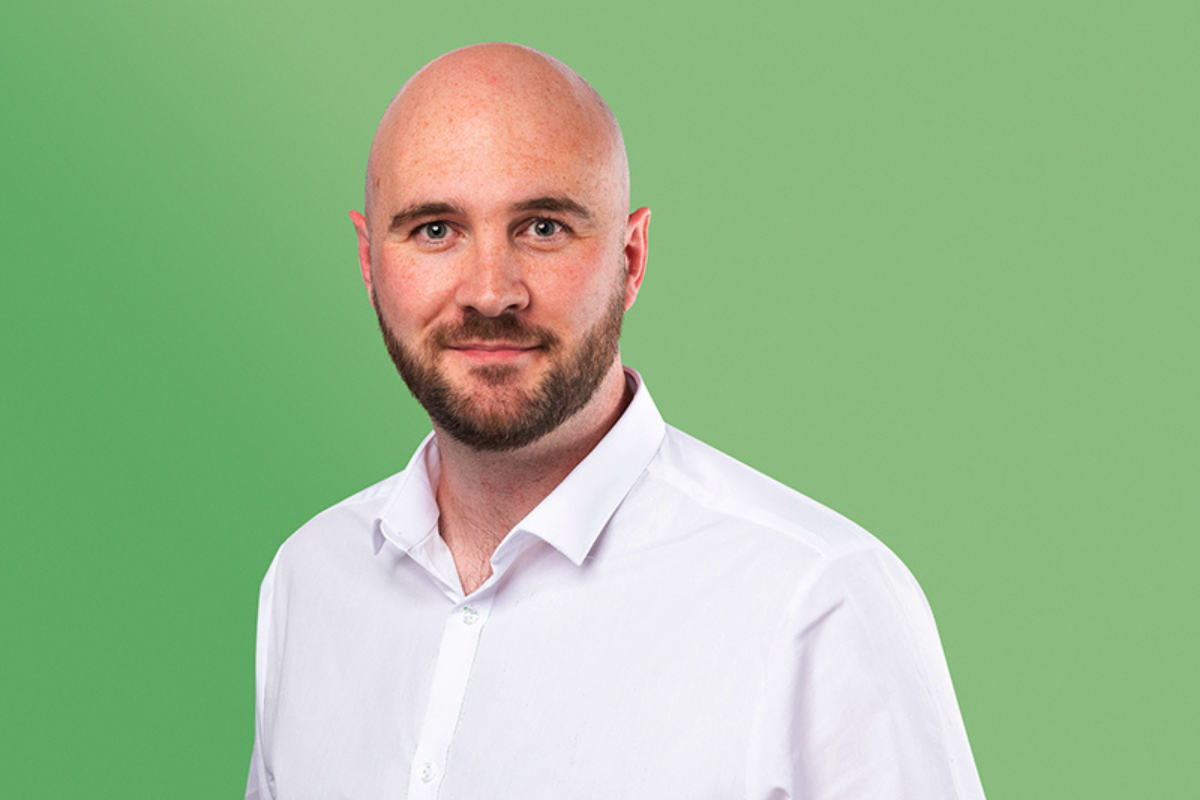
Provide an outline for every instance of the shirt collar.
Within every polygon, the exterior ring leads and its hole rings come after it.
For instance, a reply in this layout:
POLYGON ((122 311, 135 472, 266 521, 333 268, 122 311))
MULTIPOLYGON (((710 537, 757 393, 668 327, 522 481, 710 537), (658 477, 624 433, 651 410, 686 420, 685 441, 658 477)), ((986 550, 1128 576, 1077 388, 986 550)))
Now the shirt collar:
POLYGON ((437 523, 439 516, 435 489, 440 473, 440 461, 434 433, 430 432, 417 448, 401 475, 400 479, 381 509, 375 523, 375 550, 377 555, 385 538, 408 554, 437 532, 437 523))
MULTIPOLYGON (((656 454, 665 434, 665 423, 638 373, 626 367, 626 380, 634 392, 631 402, 614 426, 574 470, 513 529, 513 533, 522 531, 542 539, 577 565, 581 565, 607 522, 656 454)), ((437 532, 438 511, 435 490, 441 470, 435 436, 431 434, 420 444, 376 520, 376 552, 382 545, 382 536, 408 554, 437 532)))

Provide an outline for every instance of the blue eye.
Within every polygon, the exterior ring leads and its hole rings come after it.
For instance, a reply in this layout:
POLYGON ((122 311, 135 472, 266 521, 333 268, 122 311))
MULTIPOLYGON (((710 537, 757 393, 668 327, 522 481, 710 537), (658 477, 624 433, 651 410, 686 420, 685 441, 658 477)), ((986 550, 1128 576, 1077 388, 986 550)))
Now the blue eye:
POLYGON ((539 237, 548 237, 552 236, 560 230, 562 226, 558 222, 548 219, 538 219, 533 222, 531 229, 534 234, 539 237))
POLYGON ((427 238, 435 240, 443 239, 449 234, 449 228, 447 224, 443 222, 435 222, 423 224, 421 228, 427 238))

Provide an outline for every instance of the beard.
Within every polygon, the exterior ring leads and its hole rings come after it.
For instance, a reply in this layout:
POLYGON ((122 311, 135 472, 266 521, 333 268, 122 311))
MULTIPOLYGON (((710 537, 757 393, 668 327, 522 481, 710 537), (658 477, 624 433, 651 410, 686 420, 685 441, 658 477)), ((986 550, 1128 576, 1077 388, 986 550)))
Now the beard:
POLYGON ((406 386, 437 426, 461 443, 480 451, 505 451, 519 448, 546 436, 582 409, 591 399, 616 359, 624 309, 624 293, 622 284, 611 299, 603 317, 586 333, 574 350, 566 350, 559 337, 547 329, 529 325, 511 313, 491 318, 468 308, 460 324, 440 326, 431 333, 430 344, 420 351, 407 346, 394 334, 375 302, 377 316, 387 350, 406 386), (538 347, 551 362, 550 370, 533 390, 526 390, 516 384, 520 369, 513 365, 489 365, 473 369, 471 374, 489 386, 490 391, 475 393, 453 387, 437 363, 440 352, 453 344, 465 342, 497 341, 538 347))

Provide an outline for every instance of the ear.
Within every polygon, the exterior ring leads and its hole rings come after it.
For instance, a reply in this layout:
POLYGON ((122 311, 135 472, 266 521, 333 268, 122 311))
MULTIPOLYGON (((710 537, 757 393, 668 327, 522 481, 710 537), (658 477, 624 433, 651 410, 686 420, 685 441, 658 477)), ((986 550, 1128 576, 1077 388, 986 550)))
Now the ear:
POLYGON ((650 208, 642 207, 631 213, 627 223, 624 251, 626 265, 625 286, 625 311, 629 310, 635 300, 644 276, 648 253, 648 229, 651 213, 650 208))
POLYGON ((363 215, 352 209, 349 214, 357 234, 358 246, 358 256, 362 278, 372 304, 374 306, 374 296, 371 279, 370 243, 367 222, 363 215))

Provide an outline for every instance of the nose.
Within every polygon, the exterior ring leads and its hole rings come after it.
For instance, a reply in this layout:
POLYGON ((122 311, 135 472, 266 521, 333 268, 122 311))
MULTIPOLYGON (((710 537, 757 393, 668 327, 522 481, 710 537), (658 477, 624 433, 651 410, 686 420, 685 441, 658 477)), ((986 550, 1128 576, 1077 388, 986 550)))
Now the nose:
POLYGON ((485 316, 494 317, 524 309, 530 301, 519 259, 505 235, 486 238, 480 235, 464 258, 462 273, 456 292, 456 302, 461 309, 470 308, 485 316))

